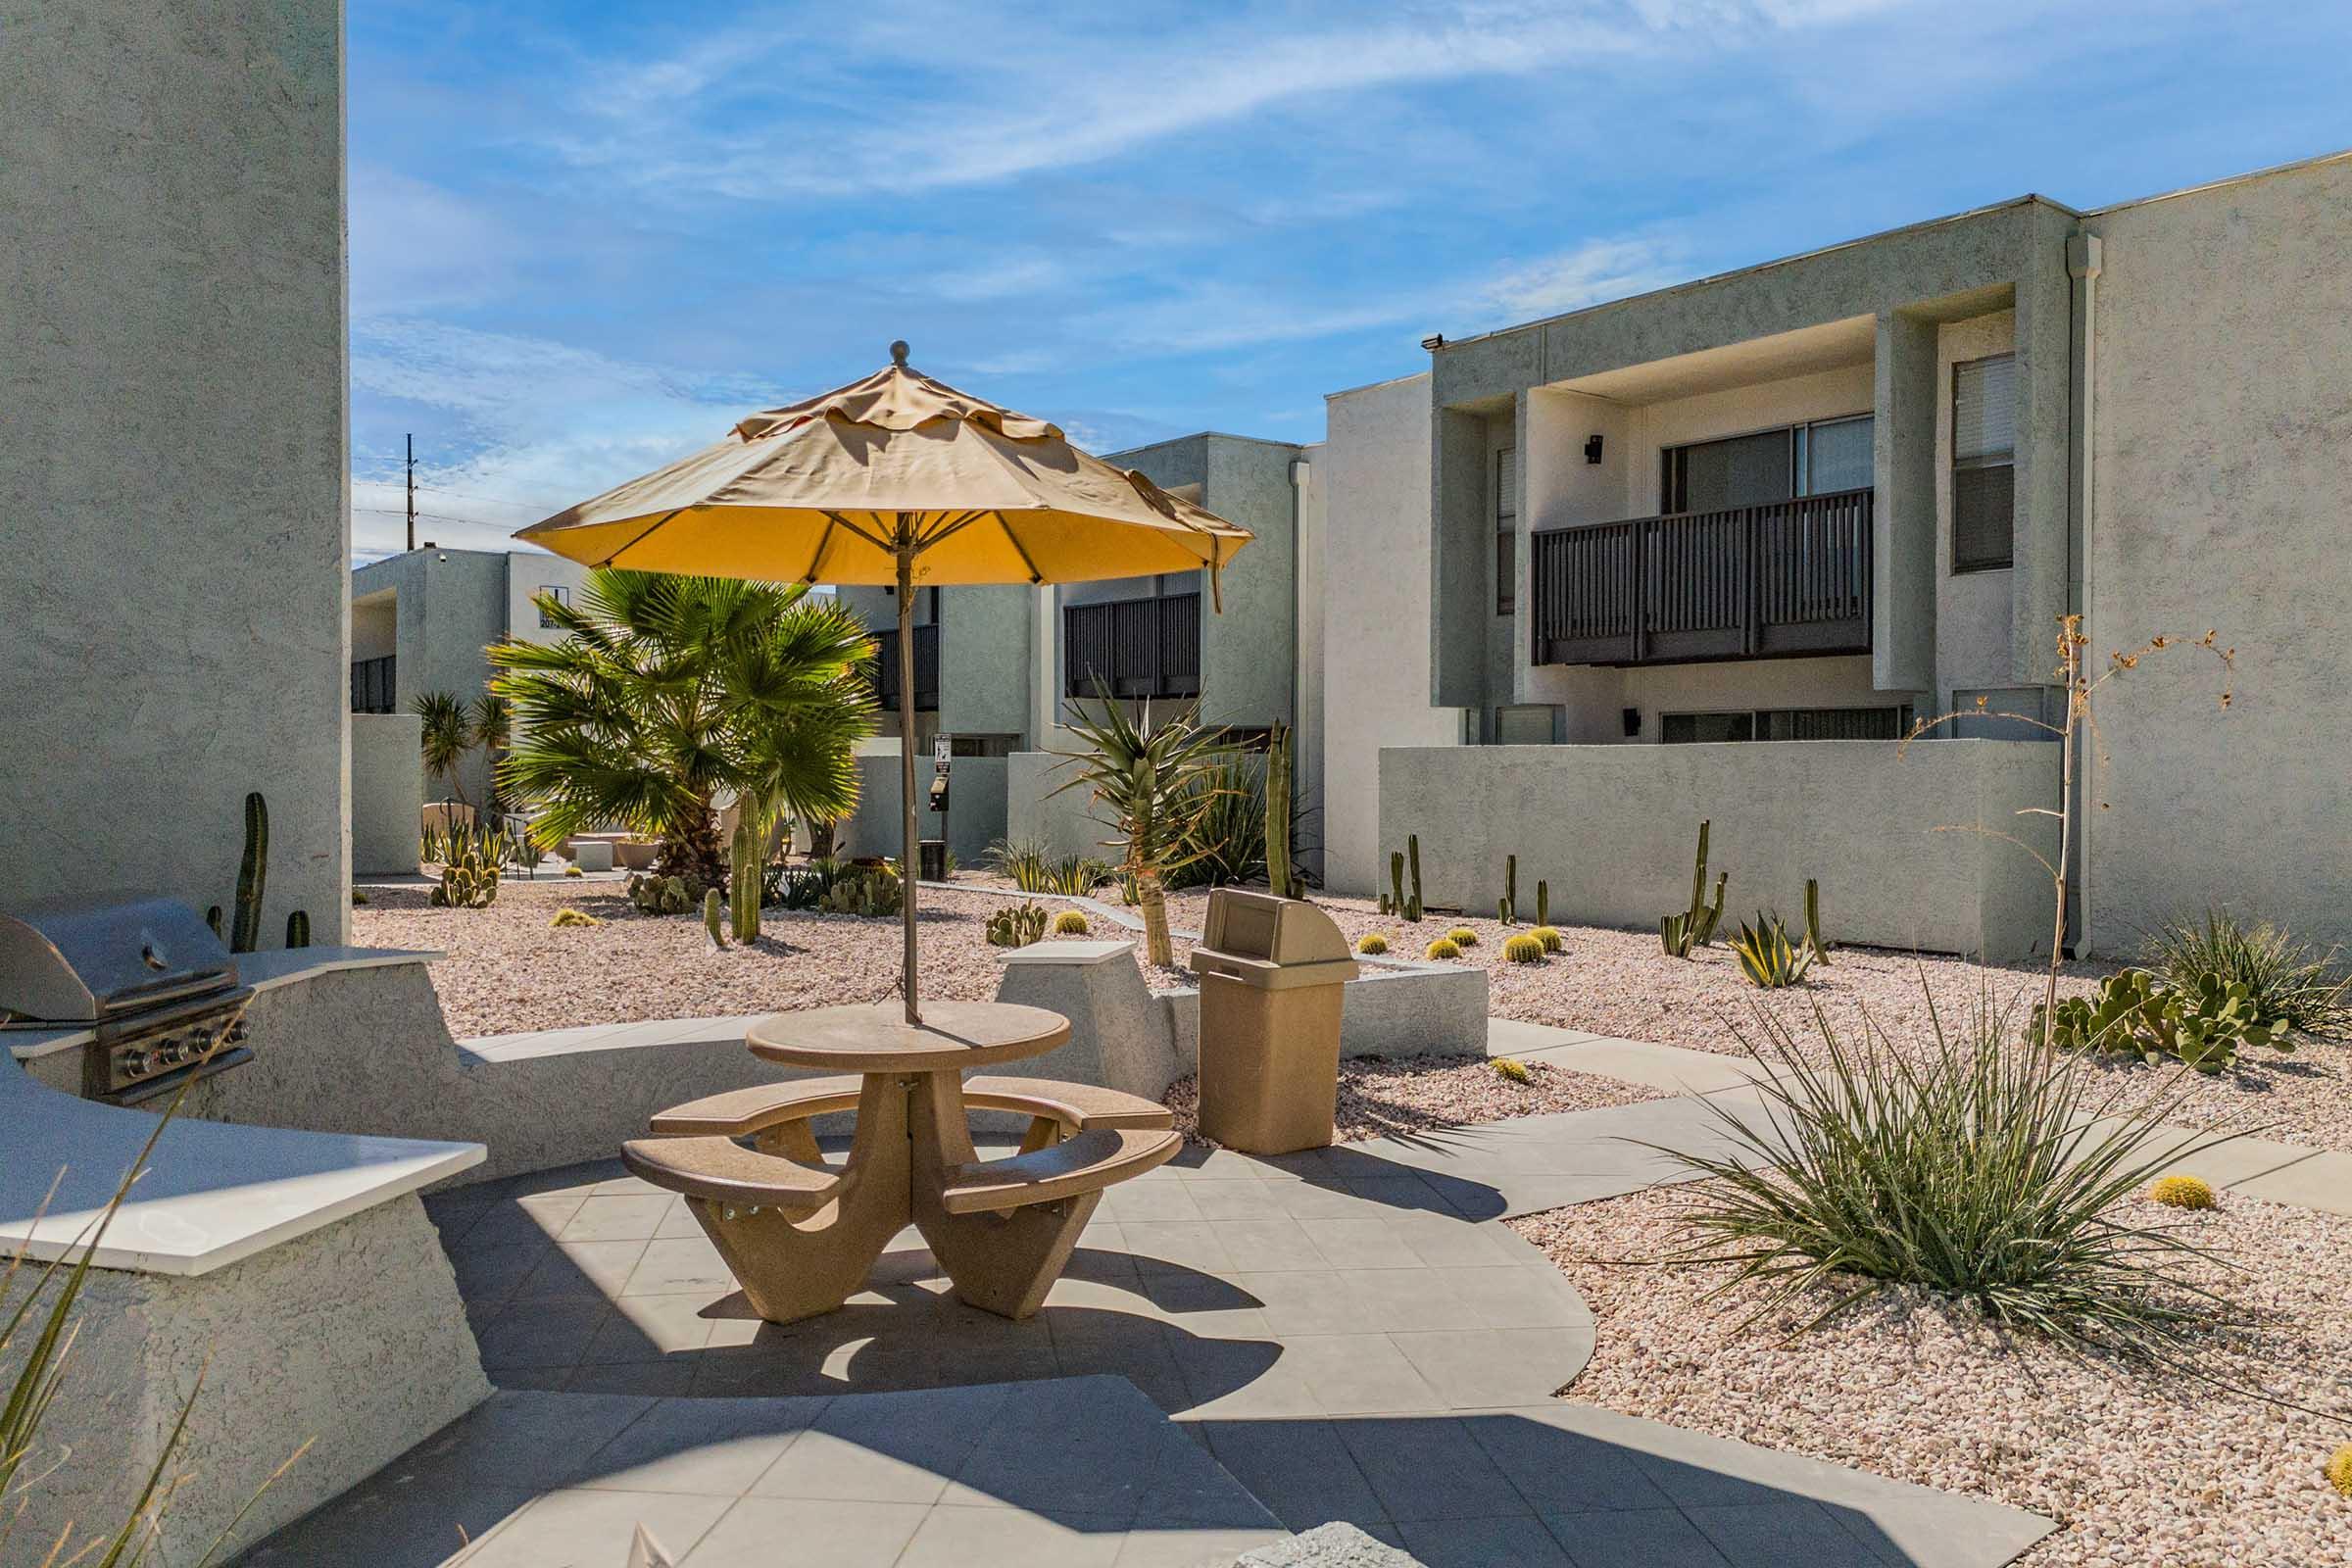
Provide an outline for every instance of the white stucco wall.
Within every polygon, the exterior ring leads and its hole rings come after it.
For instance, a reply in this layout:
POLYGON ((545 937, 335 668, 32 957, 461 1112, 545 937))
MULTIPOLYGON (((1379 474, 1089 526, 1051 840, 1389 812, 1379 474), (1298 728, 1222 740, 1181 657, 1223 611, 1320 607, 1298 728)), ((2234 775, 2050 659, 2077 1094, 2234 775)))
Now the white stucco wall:
POLYGON ((421 720, 413 713, 351 714, 352 793, 351 835, 353 871, 357 876, 413 873, 417 869, 423 783, 420 744, 421 720))
POLYGON ((1936 741, 1901 749, 1877 741, 1656 746, 1531 746, 1381 750, 1379 771, 1382 836, 1396 847, 1418 835, 1427 904, 1491 912, 1501 888, 1506 857, 1516 854, 1523 904, 1537 879, 1547 881, 1556 919, 1653 930, 1660 915, 1687 906, 1698 822, 1712 819, 1709 879, 1728 871, 1725 919, 1751 918, 1760 906, 1800 920, 1804 880, 1819 879, 1825 934, 1832 940, 2015 958, 2048 949, 2051 886, 2032 858, 2014 845, 1962 827, 2015 834, 2050 854, 2048 819, 2015 814, 2056 799, 2057 749, 2032 742, 1936 741))
POLYGON ((1325 882, 1336 893, 1369 893, 1386 866, 1380 824, 1379 755, 1384 746, 1448 746, 1460 740, 1461 710, 1431 707, 1429 662, 1432 610, 1431 443, 1428 376, 1421 375, 1334 395, 1327 400, 1328 437, 1321 464, 1327 486, 1322 577, 1329 585, 1324 629, 1324 787, 1320 837, 1325 847, 1325 882))
POLYGON ((2094 350, 2094 497, 2086 565, 2089 634, 2098 657, 2160 633, 2199 636, 2209 627, 2237 652, 2236 695, 2227 712, 2218 708, 2219 670, 2192 651, 2157 656, 2103 689, 2098 710, 2106 758, 2093 760, 2091 794, 2109 808, 2088 812, 2088 927, 2097 948, 2119 956, 2166 915, 2219 902, 2284 921, 2321 942, 2352 941, 2352 655, 2342 621, 2352 595, 2352 156, 2094 215, 2087 224, 2104 239, 2094 350))
POLYGON ((264 931, 274 943, 288 909, 307 907, 320 943, 347 934, 347 417, 340 7, 331 0, 287 0, 267 7, 158 7, 122 0, 57 0, 10 12, 0 64, 0 848, 11 903, 52 896, 170 895, 199 907, 228 900, 240 852, 242 796, 263 790, 273 821, 264 931))

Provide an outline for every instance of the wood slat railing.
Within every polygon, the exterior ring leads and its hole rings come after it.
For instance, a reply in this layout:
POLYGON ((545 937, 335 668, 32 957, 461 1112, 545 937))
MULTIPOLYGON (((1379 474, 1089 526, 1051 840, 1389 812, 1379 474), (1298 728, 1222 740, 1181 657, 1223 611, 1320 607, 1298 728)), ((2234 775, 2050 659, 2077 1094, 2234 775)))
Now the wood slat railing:
POLYGON ((1873 491, 1859 489, 1710 513, 1662 516, 1539 531, 1532 536, 1533 658, 1536 663, 1656 664, 1713 660, 1869 652, 1871 646, 1873 491))
POLYGON ((1200 692, 1200 595, 1192 593, 1063 607, 1064 693, 1073 697, 1093 697, 1102 689, 1123 698, 1190 697, 1200 692))

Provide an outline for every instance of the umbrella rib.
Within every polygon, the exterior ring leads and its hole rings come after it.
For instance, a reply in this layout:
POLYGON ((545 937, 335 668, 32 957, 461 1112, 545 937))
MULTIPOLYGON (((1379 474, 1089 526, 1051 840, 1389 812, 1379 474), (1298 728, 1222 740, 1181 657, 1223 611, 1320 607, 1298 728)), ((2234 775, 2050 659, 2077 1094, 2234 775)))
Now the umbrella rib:
POLYGON ((1043 575, 1027 549, 1011 528, 1009 514, 1000 511, 997 514, 1006 539, 1029 571, 1031 585, 1038 585, 1044 582, 1043 575))
POLYGON ((608 555, 598 564, 603 567, 612 567, 620 555, 639 546, 653 533, 681 514, 687 508, 677 508, 666 513, 623 546, 608 555))
POLYGON ((827 511, 823 514, 831 523, 846 529, 886 554, 895 553, 895 545, 860 527, 840 512, 827 511))
POLYGON ((836 518, 828 512, 826 527, 820 535, 804 578, 805 582, 812 584, 818 581, 818 575, 837 524, 836 518))

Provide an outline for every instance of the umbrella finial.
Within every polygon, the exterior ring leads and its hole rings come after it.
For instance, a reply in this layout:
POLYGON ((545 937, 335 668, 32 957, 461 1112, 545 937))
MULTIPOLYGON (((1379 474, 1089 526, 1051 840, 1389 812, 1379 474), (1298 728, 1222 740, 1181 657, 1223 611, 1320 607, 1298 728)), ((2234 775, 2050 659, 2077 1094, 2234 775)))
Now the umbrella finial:
POLYGON ((906 342, 903 339, 893 341, 890 345, 890 352, 894 366, 899 368, 906 369, 909 350, 906 342))

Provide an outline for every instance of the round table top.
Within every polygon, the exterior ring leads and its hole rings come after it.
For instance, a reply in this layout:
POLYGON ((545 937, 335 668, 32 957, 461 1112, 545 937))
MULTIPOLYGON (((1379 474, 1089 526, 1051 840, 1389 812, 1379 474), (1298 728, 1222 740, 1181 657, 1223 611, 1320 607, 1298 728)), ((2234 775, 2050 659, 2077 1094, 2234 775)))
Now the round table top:
POLYGON ((994 1002, 935 1002, 923 1004, 921 1025, 906 1024, 902 1002, 894 999, 880 1004, 837 1006, 774 1014, 759 1020, 748 1032, 747 1045, 755 1055, 783 1064, 842 1072, 930 1071, 962 1069, 1036 1056, 1066 1042, 1071 1028, 1063 1016, 1040 1007, 994 1002))

